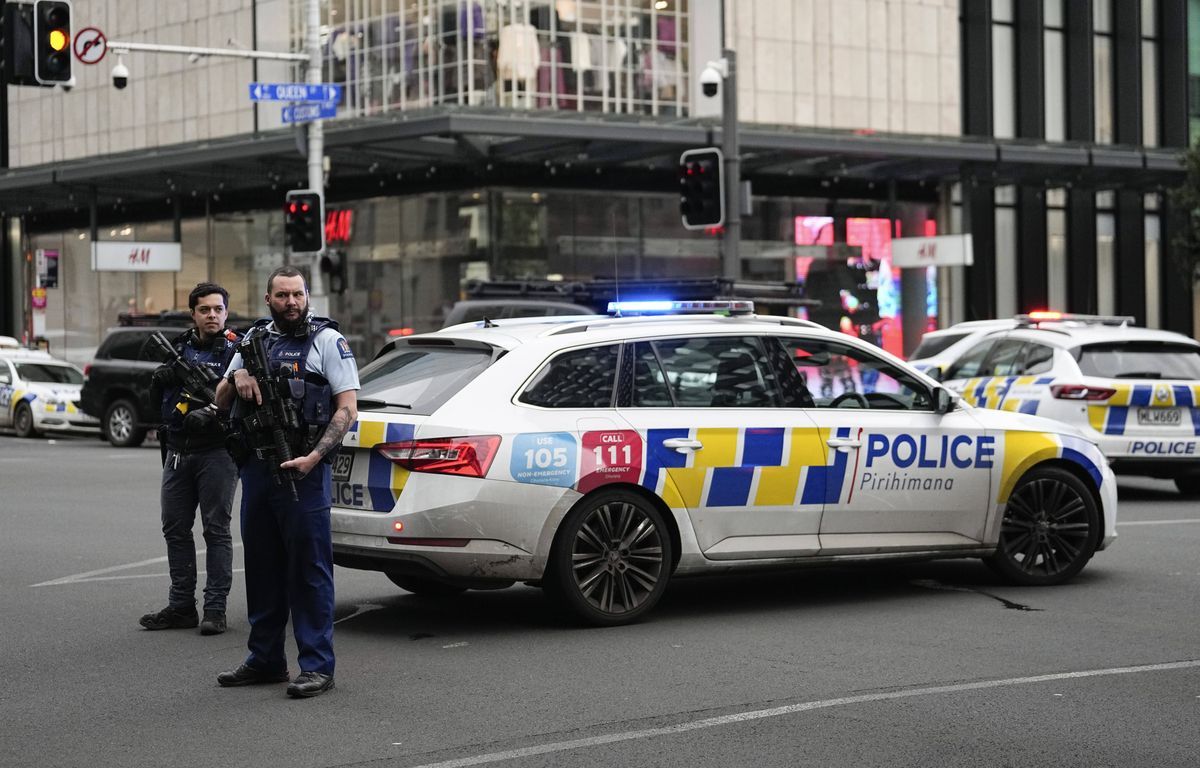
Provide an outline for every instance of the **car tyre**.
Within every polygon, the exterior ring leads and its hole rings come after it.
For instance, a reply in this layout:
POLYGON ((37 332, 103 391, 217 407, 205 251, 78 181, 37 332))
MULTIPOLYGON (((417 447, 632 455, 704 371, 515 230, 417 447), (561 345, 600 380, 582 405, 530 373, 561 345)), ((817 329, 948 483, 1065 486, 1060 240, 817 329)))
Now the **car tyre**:
POLYGON ((1179 492, 1184 496, 1190 498, 1195 498, 1200 497, 1200 475, 1175 477, 1174 482, 1179 492))
POLYGON ((449 597, 461 594, 466 591, 466 587, 419 576, 391 573, 386 573, 387 578, 400 588, 419 596, 432 597, 449 597))
POLYGON ((628 491, 604 491, 583 499, 566 515, 557 532, 542 586, 549 598, 582 622, 596 626, 615 626, 637 621, 653 608, 665 591, 673 564, 673 539, 662 515, 654 505, 641 496, 628 491))
POLYGON ((13 418, 13 425, 17 436, 23 438, 35 437, 38 433, 34 426, 34 420, 32 410, 28 403, 24 402, 18 404, 14 411, 13 418))
POLYGON ((146 430, 138 426, 137 408, 132 401, 125 399, 118 399, 111 403, 106 410, 103 422, 105 433, 112 446, 119 447, 135 447, 141 445, 145 438, 146 430))
POLYGON ((1078 574, 1096 551, 1100 537, 1100 513, 1090 489, 1075 475, 1061 468, 1047 467, 1030 470, 1016 485, 1005 509, 997 551, 985 561, 1009 582, 1025 586, 1042 586, 1063 583, 1078 574))

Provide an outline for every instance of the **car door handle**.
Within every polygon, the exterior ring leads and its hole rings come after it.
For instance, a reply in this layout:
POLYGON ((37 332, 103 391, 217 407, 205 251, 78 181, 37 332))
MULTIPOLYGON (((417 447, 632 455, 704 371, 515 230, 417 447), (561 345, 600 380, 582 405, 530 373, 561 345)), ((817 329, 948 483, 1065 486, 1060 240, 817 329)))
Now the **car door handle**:
POLYGON ((698 440, 687 438, 670 438, 663 441, 663 446, 674 450, 681 453, 687 453, 691 451, 701 449, 704 445, 698 440))
POLYGON ((827 445, 843 452, 848 452, 850 448, 857 448, 861 446, 861 440, 853 438, 831 438, 827 441, 827 445))

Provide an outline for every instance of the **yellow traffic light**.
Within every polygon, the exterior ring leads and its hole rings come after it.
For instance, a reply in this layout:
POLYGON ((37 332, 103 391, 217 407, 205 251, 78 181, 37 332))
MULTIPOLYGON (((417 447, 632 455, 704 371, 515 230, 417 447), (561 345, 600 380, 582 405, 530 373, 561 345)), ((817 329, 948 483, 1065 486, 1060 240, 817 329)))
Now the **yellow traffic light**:
POLYGON ((69 41, 67 33, 63 30, 59 29, 55 29, 49 32, 49 46, 55 51, 63 51, 67 46, 69 41))

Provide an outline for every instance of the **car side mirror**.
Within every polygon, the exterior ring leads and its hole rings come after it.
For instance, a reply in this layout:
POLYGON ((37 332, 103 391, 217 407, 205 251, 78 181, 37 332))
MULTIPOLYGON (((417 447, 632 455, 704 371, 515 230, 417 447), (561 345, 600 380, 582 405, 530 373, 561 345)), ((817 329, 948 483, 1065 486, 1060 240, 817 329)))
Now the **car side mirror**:
POLYGON ((937 414, 944 414, 950 411, 953 406, 953 399, 949 391, 943 387, 938 387, 933 390, 934 400, 934 409, 937 414))

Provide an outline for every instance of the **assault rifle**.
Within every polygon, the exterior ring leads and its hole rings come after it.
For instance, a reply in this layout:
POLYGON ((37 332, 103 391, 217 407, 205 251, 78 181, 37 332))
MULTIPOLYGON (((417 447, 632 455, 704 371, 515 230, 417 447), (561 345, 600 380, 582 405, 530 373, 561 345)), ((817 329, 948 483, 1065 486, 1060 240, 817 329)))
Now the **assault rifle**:
POLYGON ((210 369, 194 364, 183 357, 160 332, 154 332, 150 338, 165 357, 165 362, 187 396, 192 399, 203 401, 207 404, 213 404, 216 400, 215 389, 220 377, 210 369))
POLYGON ((251 331, 238 346, 245 369, 256 379, 262 398, 261 405, 253 401, 242 401, 240 406, 249 409, 249 414, 243 417, 243 425, 251 434, 259 456, 269 465, 276 486, 288 485, 293 500, 298 500, 295 484, 297 473, 293 470, 281 469, 280 464, 293 459, 294 455, 288 439, 289 433, 294 434, 300 429, 300 418, 295 401, 290 395, 291 378, 271 370, 262 332, 251 331))

